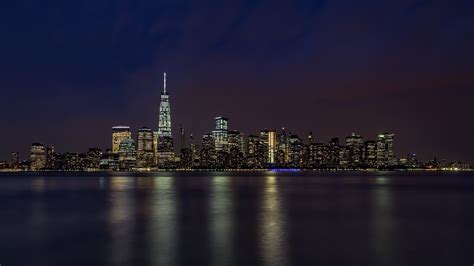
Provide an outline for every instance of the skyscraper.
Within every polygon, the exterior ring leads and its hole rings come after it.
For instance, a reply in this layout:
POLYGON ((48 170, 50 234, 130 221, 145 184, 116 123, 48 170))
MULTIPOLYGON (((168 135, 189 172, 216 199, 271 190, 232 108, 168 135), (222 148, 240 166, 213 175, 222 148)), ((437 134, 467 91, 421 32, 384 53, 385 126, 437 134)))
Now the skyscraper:
POLYGON ((379 167, 388 166, 392 166, 397 164, 397 160, 394 154, 393 144, 394 142, 394 134, 392 133, 383 133, 378 135, 377 140, 377 152, 376 156, 377 166, 379 167))
POLYGON ((277 160, 280 166, 284 166, 288 163, 289 159, 289 146, 287 132, 286 134, 285 128, 281 128, 283 129, 279 135, 278 144, 277 160))
POLYGON ((112 128, 112 152, 114 153, 118 153, 121 142, 126 139, 131 139, 131 134, 130 127, 126 126, 116 126, 112 128))
POLYGON ((47 148, 47 156, 46 167, 51 169, 56 167, 57 156, 56 152, 55 147, 54 145, 49 145, 47 148))
POLYGON ((31 147, 30 157, 31 159, 31 170, 36 171, 45 168, 46 162, 46 150, 44 145, 39 143, 33 143, 31 147))
POLYGON ((121 142, 118 150, 120 166, 121 169, 126 171, 131 170, 136 166, 136 151, 135 142, 134 140, 130 138, 131 139, 126 139, 121 142))
POLYGON ((138 130, 137 153, 137 166, 140 167, 151 167, 154 163, 154 159, 153 136, 153 131, 150 129, 146 127, 142 127, 142 128, 138 130))
POLYGON ((168 167, 174 160, 173 140, 172 135, 171 116, 170 101, 168 91, 167 93, 166 73, 164 73, 163 91, 161 94, 159 113, 158 140, 157 138, 157 156, 158 164, 163 167, 168 167))
POLYGON ((269 130, 268 133, 268 157, 267 162, 271 164, 275 164, 276 163, 277 149, 277 140, 276 131, 274 130, 269 130))
POLYGON ((247 148, 248 146, 247 159, 247 165, 251 168, 263 168, 266 161, 265 153, 265 149, 259 137, 260 136, 253 135, 249 135, 248 138, 248 143, 247 148))
POLYGON ((352 135, 346 137, 346 145, 348 158, 347 159, 349 164, 354 167, 356 166, 360 166, 361 162, 362 162, 364 145, 363 139, 360 135, 353 133, 352 134, 352 135))
POLYGON ((214 165, 216 157, 215 144, 215 140, 213 134, 206 134, 203 136, 202 143, 202 147, 200 156, 201 158, 201 166, 206 168, 210 168, 214 167, 214 165))
POLYGON ((377 146, 375 141, 365 141, 364 156, 364 161, 367 166, 371 167, 375 166, 375 164, 377 156, 377 146))
POLYGON ((220 116, 215 118, 215 122, 216 128, 212 132, 215 142, 215 150, 218 151, 227 151, 228 147, 228 119, 224 117, 220 116))
POLYGON ((189 146, 190 152, 191 150, 193 165, 198 158, 198 147, 194 140, 193 134, 190 134, 189 142, 189 146))
POLYGON ((269 161, 269 131, 268 129, 264 129, 260 131, 260 143, 262 146, 263 150, 264 162, 268 163, 269 161))
POLYGON ((289 145, 289 151, 290 155, 289 158, 289 163, 291 167, 301 167, 301 166, 303 162, 303 143, 301 139, 296 135, 292 135, 290 132, 289 141, 288 139, 289 145))

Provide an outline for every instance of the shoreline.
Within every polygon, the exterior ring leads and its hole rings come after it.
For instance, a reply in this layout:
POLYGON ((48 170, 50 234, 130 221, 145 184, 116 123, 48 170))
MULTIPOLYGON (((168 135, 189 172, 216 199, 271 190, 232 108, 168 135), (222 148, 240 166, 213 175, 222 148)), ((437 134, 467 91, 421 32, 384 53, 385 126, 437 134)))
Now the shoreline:
POLYGON ((224 173, 264 173, 268 172, 277 173, 306 173, 310 172, 329 173, 360 172, 360 173, 381 172, 409 172, 413 173, 420 172, 456 173, 461 172, 474 172, 474 169, 297 169, 273 169, 269 168, 267 169, 164 169, 142 170, 120 171, 108 171, 92 170, 88 171, 80 170, 47 170, 35 171, 13 170, 0 170, 0 174, 54 174, 58 173, 95 174, 143 174, 166 173, 224 173))

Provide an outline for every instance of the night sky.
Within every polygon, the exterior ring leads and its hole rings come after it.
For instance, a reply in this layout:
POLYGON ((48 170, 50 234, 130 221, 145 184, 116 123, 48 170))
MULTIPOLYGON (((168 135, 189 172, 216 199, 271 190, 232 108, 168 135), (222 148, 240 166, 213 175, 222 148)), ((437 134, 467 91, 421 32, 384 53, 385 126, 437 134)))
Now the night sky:
POLYGON ((396 133, 396 151, 399 156, 414 151, 423 159, 435 157, 474 163, 474 1, 376 0, 293 1, 273 0, 249 1, 206 0, 194 1, 167 0, 129 1, 29 1, 17 0, 0 2, 0 76, 2 129, 0 133, 0 159, 8 160, 11 151, 20 151, 22 159, 27 159, 31 143, 55 144, 58 151, 84 152, 90 147, 110 148, 111 126, 130 125, 135 135, 139 127, 146 126, 156 129, 158 122, 159 95, 162 85, 162 72, 168 72, 168 87, 171 95, 172 119, 175 132, 179 122, 199 139, 214 127, 213 117, 220 115, 228 116, 231 128, 255 135, 260 129, 285 127, 304 138, 311 129, 317 141, 327 142, 333 136, 344 137, 354 132, 373 140, 378 132, 389 131, 396 133))

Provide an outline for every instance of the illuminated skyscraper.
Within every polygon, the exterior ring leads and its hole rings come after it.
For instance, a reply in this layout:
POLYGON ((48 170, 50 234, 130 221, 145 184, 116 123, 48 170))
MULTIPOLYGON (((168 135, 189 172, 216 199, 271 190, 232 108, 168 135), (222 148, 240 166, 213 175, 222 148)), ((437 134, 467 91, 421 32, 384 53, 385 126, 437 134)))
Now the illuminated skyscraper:
POLYGON ((276 131, 274 130, 268 130, 268 156, 267 163, 274 164, 276 163, 277 147, 277 140, 276 131))
POLYGON ((216 127, 214 131, 212 131, 213 136, 215 141, 215 150, 218 151, 227 151, 228 147, 228 119, 224 117, 216 117, 215 120, 216 127))
POLYGON ((159 115, 158 137, 157 142, 157 159, 160 166, 168 167, 170 163, 174 161, 174 156, 172 132, 171 120, 171 116, 170 101, 168 91, 167 93, 166 73, 164 73, 163 93, 162 91, 161 96, 159 115))
POLYGON ((136 151, 135 142, 134 140, 130 138, 131 139, 124 139, 120 144, 118 152, 119 156, 120 168, 123 170, 132 170, 136 165, 136 155, 137 155, 136 151))
POLYGON ((55 150, 55 146, 53 145, 51 145, 47 147, 47 158, 46 167, 51 169, 56 167, 57 163, 57 155, 55 150))
POLYGON ((154 159, 153 136, 153 131, 146 127, 144 127, 138 130, 137 153, 137 166, 140 167, 151 167, 154 163, 154 159))
POLYGON ((213 168, 215 163, 216 156, 215 141, 213 134, 206 134, 203 136, 202 143, 202 147, 200 156, 201 158, 201 166, 207 168, 213 168))
POLYGON ((363 155, 364 144, 363 139, 360 135, 353 133, 351 134, 353 135, 346 137, 346 142, 347 154, 348 158, 347 159, 350 166, 360 166, 362 161, 363 155))
POLYGON ((282 130, 280 134, 279 133, 277 159, 278 163, 280 166, 284 166, 288 163, 289 159, 289 146, 287 132, 286 134, 285 128, 282 128, 282 130))
POLYGON ((260 144, 262 145, 264 154, 265 162, 269 162, 269 130, 267 129, 265 129, 260 131, 260 144))
POLYGON ((33 143, 31 147, 30 157, 31 159, 31 170, 36 171, 45 168, 46 162, 46 150, 43 144, 37 143, 33 143))
POLYGON ((365 141, 364 156, 364 161, 367 166, 371 167, 375 166, 375 164, 377 156, 377 146, 375 141, 365 141))
POLYGON ((248 146, 247 159, 247 165, 252 168, 257 168, 255 169, 263 168, 266 161, 265 152, 265 148, 260 139, 259 136, 252 135, 248 135, 248 143, 247 148, 248 146))
POLYGON ((394 154, 394 143, 394 134, 392 133, 383 133, 378 135, 377 140, 376 165, 380 167, 387 166, 393 166, 397 164, 397 160, 394 154))
POLYGON ((126 126, 117 126, 112 128, 112 152, 114 153, 118 153, 120 144, 123 140, 127 139, 131 139, 131 136, 130 127, 126 126))
POLYGON ((289 149, 290 154, 289 159, 289 163, 291 167, 301 167, 303 163, 303 148, 304 146, 302 141, 297 135, 293 135, 290 133, 289 139, 289 143, 290 151, 289 149))
POLYGON ((229 160, 229 167, 232 168, 241 168, 244 164, 244 138, 243 134, 238 131, 234 130, 230 130, 228 133, 228 149, 230 157, 229 160))
POLYGON ((198 158, 198 147, 194 140, 193 134, 190 134, 189 143, 189 148, 191 152, 193 164, 198 158))

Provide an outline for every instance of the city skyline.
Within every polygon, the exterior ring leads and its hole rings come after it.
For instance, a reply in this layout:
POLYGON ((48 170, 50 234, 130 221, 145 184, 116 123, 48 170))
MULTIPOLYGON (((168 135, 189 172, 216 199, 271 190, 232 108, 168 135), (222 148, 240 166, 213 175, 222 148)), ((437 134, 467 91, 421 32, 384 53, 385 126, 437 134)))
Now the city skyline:
MULTIPOLYGON (((112 126, 112 145, 104 147, 97 145, 92 145, 80 151, 68 151, 60 148, 58 151, 78 153, 85 152, 86 149, 94 149, 99 148, 104 151, 110 150, 113 153, 118 153, 121 145, 133 148, 138 153, 133 156, 148 161, 152 160, 156 164, 162 166, 168 162, 174 161, 177 155, 178 158, 183 147, 188 147, 190 143, 184 141, 188 138, 195 136, 192 130, 188 136, 185 135, 185 127, 178 123, 179 126, 173 129, 171 113, 171 102, 167 87, 166 72, 163 72, 163 85, 161 89, 158 111, 158 115, 157 128, 151 128, 143 126, 132 131, 130 126, 112 126), (139 147, 142 147, 142 154, 139 154, 139 147), (173 135, 177 137, 177 146, 173 135), (124 139, 128 143, 121 143, 124 139), (153 145, 153 150, 148 146, 153 145), (145 142, 150 140, 150 144, 145 142)), ((233 128, 230 130, 228 118, 223 116, 215 116, 215 128, 202 134, 202 138, 193 138, 193 145, 202 145, 205 141, 206 136, 212 137, 215 143, 214 147, 216 151, 226 150, 227 140, 231 131, 242 135, 246 143, 250 142, 248 138, 266 132, 263 142, 269 147, 265 154, 266 158, 270 152, 269 161, 266 163, 276 163, 277 139, 280 135, 277 133, 276 128, 263 127, 258 132, 246 132, 233 128), (269 133, 272 137, 267 137, 269 133)), ((10 161, 14 162, 16 159, 24 161, 33 158, 33 150, 42 149, 46 152, 46 147, 52 146, 56 153, 56 146, 53 142, 45 145, 36 140, 32 145, 29 151, 29 156, 26 156, 17 150, 10 152, 10 161), (38 146, 43 145, 43 148, 38 146)), ((309 130, 305 134, 309 134, 307 144, 316 143, 329 143, 340 136, 333 136, 325 140, 313 135, 313 131, 309 130)), ((417 159, 422 161, 427 160, 434 159, 447 162, 458 162, 469 163, 462 159, 458 158, 444 158, 443 156, 435 155, 436 156, 424 158, 418 156, 417 159)), ((392 144, 391 152, 393 153, 392 157, 402 158, 406 159, 411 156, 417 156, 417 152, 413 150, 404 154, 398 152, 394 149, 392 144)), ((352 145, 351 138, 356 136, 363 142, 363 136, 352 131, 351 135, 341 136, 342 143, 348 146, 352 145)), ((376 134, 377 138, 385 134, 391 134, 393 139, 393 133, 385 133, 389 131, 381 131, 376 134)), ((303 136, 305 135, 300 133, 288 131, 289 135, 303 136)), ((282 131, 285 132, 285 127, 281 127, 282 131)), ((369 142, 373 139, 364 139, 369 142)), ((206 130, 201 129, 201 132, 206 132, 206 130)), ((33 165, 31 169, 36 169, 33 165)))
POLYGON ((0 159, 8 159, 10 151, 19 151, 23 157, 30 149, 22 143, 55 143, 59 151, 80 151, 89 146, 108 147, 110 126, 125 124, 135 129, 156 126, 156 103, 160 96, 161 72, 168 72, 175 101, 172 107, 174 126, 180 124, 199 137, 212 127, 214 116, 225 115, 231 119, 233 128, 246 132, 258 132, 262 127, 275 128, 285 127, 302 135, 312 130, 316 139, 327 140, 334 136, 349 135, 352 131, 365 136, 374 136, 382 131, 396 132, 399 145, 396 152, 403 154, 415 151, 422 158, 442 157, 474 162, 473 146, 474 118, 470 103, 474 97, 474 59, 472 21, 473 1, 359 1, 352 3, 340 1, 218 1, 206 1, 199 3, 180 1, 140 1, 129 5, 125 1, 45 4, 40 7, 29 0, 12 3, 0 11, 2 38, 0 45, 0 87, 2 91, 0 110, 5 123, 0 132, 0 159))
POLYGON ((279 132, 275 129, 263 128, 256 134, 242 132, 231 128, 228 117, 220 116, 215 117, 215 128, 202 135, 202 142, 196 141, 191 133, 186 143, 185 128, 179 123, 178 144, 175 144, 172 127, 171 98, 167 88, 166 72, 164 72, 162 90, 160 96, 157 128, 140 127, 133 134, 130 126, 112 126, 111 146, 103 150, 97 147, 92 148, 86 153, 65 152, 62 154, 58 152, 55 145, 46 145, 36 142, 31 145, 29 161, 20 161, 19 152, 12 152, 10 162, 0 166, 5 169, 28 170, 36 171, 44 170, 117 171, 146 171, 162 169, 259 169, 282 168, 319 169, 332 169, 336 170, 355 169, 469 169, 469 165, 459 160, 448 160, 435 157, 430 161, 423 162, 414 152, 403 155, 397 154, 395 150, 395 134, 388 132, 379 133, 374 139, 367 139, 354 132, 340 141, 339 137, 334 137, 326 143, 316 138, 311 130, 304 138, 284 128, 279 132))

